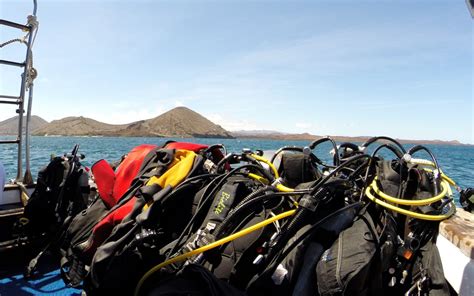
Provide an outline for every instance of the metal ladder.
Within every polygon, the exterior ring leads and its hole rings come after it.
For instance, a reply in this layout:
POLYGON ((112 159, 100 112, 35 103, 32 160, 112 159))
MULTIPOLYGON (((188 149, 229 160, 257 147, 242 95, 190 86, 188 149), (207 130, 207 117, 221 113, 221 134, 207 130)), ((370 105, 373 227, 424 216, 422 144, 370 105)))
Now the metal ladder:
POLYGON ((16 140, 0 140, 0 144, 15 144, 18 146, 17 167, 17 173, 15 182, 21 182, 24 184, 32 184, 33 180, 31 175, 30 164, 30 141, 29 128, 31 116, 31 110, 33 94, 33 81, 36 76, 36 71, 32 65, 32 47, 38 26, 36 19, 37 1, 33 0, 34 7, 32 15, 28 16, 28 21, 26 25, 16 23, 6 20, 0 19, 0 25, 17 29, 27 33, 23 38, 13 39, 4 43, 2 43, 0 47, 3 47, 15 42, 19 42, 23 43, 27 46, 25 61, 21 62, 0 59, 0 65, 4 66, 19 67, 24 69, 21 75, 21 82, 19 96, 4 95, 0 93, 0 104, 5 104, 18 105, 16 112, 18 115, 18 134, 16 140), (25 146, 25 175, 22 177, 23 143, 25 146), (23 128, 23 123, 25 107, 25 97, 28 92, 27 110, 25 122, 25 128, 23 128))

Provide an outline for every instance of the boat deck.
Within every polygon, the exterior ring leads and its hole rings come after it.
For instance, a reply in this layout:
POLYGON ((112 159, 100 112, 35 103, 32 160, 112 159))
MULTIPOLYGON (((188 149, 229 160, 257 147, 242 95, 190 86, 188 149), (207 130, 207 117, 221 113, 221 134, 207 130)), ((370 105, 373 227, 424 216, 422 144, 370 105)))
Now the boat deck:
POLYGON ((448 220, 444 221, 440 224, 440 234, 438 237, 437 245, 439 249, 445 276, 455 291, 460 295, 474 295, 474 215, 458 207, 456 214, 448 220))
POLYGON ((28 281, 23 278, 23 269, 27 264, 25 258, 31 258, 31 256, 24 256, 24 250, 13 250, 3 256, 2 257, 2 264, 0 268, 0 295, 13 295, 17 296, 30 295, 81 295, 81 290, 66 287, 61 277, 60 272, 57 266, 59 258, 56 258, 50 255, 46 255, 41 261, 39 265, 38 277, 28 281))

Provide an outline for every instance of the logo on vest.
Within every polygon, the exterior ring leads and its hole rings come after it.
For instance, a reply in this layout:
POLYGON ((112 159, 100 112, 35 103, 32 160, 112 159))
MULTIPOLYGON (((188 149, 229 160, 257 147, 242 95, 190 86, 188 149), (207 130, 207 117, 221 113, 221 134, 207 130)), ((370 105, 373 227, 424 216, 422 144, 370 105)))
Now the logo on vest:
POLYGON ((225 202, 230 198, 230 194, 225 192, 222 192, 218 203, 214 210, 214 213, 217 215, 221 214, 221 213, 226 207, 226 206, 225 202))

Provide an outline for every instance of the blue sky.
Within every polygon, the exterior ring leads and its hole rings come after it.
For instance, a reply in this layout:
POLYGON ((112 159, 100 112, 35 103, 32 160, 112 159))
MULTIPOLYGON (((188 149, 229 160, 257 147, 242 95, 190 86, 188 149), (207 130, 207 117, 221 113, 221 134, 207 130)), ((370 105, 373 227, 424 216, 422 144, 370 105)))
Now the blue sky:
MULTIPOLYGON (((176 106, 187 106, 230 130, 249 129, 265 129, 296 133, 307 132, 319 135, 382 135, 411 139, 456 139, 466 143, 474 143, 473 98, 473 23, 464 0, 452 1, 263 1, 53 1, 39 0, 38 16, 40 27, 34 50, 35 67, 40 71, 35 86, 34 113, 48 120, 81 115, 110 123, 124 123, 154 117, 176 106)), ((30 1, 2 1, 0 5, 0 17, 23 23, 31 9, 30 1)), ((14 94, 19 86, 16 80, 18 73, 2 70, 0 74, 0 92, 14 94)), ((7 50, 1 50, 0 58, 14 57, 22 47, 14 46, 7 50)), ((18 36, 18 32, 1 29, 1 40, 18 36)), ((1 106, 0 119, 11 117, 15 110, 1 106)))

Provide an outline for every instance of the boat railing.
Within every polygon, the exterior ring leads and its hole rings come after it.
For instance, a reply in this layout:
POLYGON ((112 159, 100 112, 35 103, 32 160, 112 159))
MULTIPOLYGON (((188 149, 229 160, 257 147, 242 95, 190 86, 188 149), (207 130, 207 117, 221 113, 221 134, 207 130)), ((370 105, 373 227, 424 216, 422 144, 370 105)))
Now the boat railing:
POLYGON ((29 129, 31 117, 31 112, 33 93, 33 82, 37 75, 37 71, 33 66, 33 60, 32 49, 35 39, 38 27, 38 22, 36 18, 37 5, 37 1, 33 0, 33 13, 27 17, 27 23, 24 25, 2 19, 0 19, 0 25, 13 28, 18 29, 26 33, 22 37, 13 39, 0 43, 0 49, 17 42, 26 45, 26 54, 24 62, 0 59, 0 65, 4 66, 24 68, 21 77, 21 81, 19 95, 0 94, 0 104, 4 104, 17 105, 16 113, 18 113, 18 132, 16 140, 0 140, 0 144, 17 144, 17 169, 16 182, 21 182, 25 184, 29 184, 33 183, 30 166, 30 138, 29 129), (23 156, 25 160, 25 172, 24 177, 22 174, 23 156), (28 93, 28 99, 26 103, 26 118, 24 118, 25 106, 25 98, 28 93), (26 148, 23 155, 23 145, 26 148), (25 120, 25 127, 22 126, 25 120))

